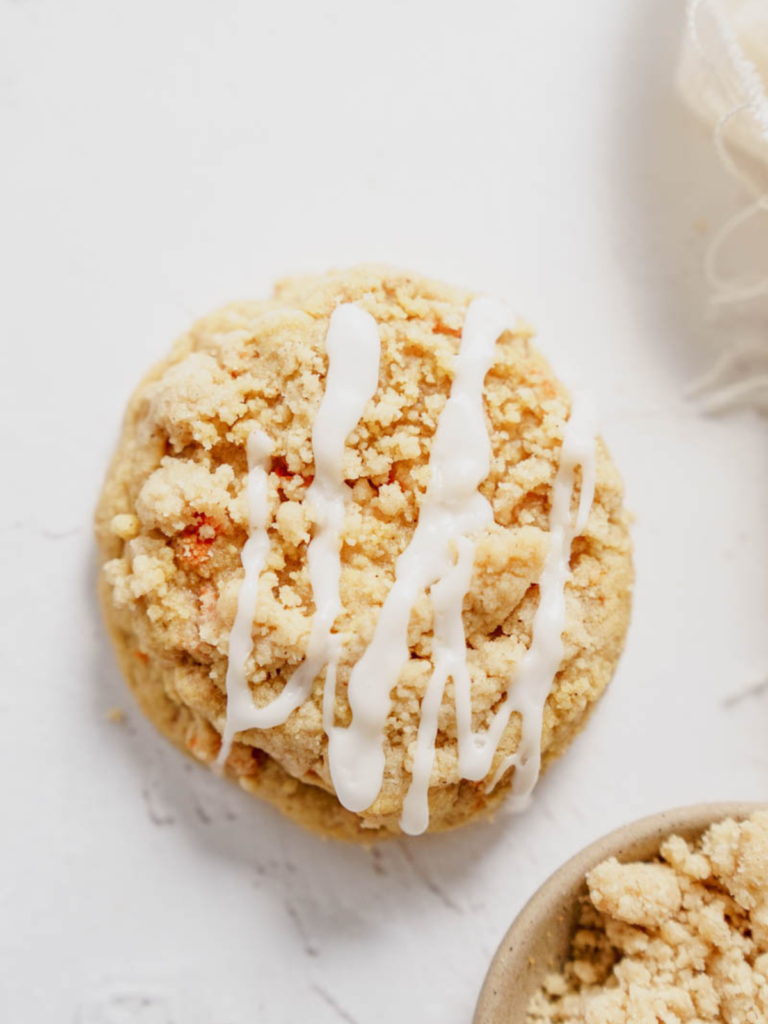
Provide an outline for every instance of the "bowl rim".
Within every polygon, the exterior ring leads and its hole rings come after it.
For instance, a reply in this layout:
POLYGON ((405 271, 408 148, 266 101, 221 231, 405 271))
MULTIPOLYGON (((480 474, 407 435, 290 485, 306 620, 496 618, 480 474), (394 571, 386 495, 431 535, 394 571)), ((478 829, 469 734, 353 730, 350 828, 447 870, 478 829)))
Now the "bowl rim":
MULTIPOLYGON (((503 1020, 498 1016, 500 988, 499 980, 508 973, 508 964, 525 946, 525 936, 539 923, 564 907, 555 899, 555 891, 563 888, 569 890, 578 885, 592 868, 608 857, 618 856, 621 861, 621 850, 624 846, 658 843, 669 834, 682 833, 687 839, 700 833, 713 823, 728 818, 743 820, 756 811, 768 809, 768 803, 756 801, 722 801, 676 807, 630 821, 601 836, 569 858, 542 883, 521 909, 504 935, 494 955, 484 979, 473 1019, 474 1024, 494 1024, 503 1020)), ((630 852, 629 859, 638 855, 630 852)))

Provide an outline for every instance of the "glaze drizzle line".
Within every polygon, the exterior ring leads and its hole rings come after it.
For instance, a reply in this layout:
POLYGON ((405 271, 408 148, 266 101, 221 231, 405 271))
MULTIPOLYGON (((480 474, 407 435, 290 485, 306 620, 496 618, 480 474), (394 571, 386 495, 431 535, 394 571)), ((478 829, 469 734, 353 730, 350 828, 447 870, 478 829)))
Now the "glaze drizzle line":
POLYGON ((241 552, 241 561, 245 574, 239 590, 235 622, 230 633, 226 682, 227 703, 225 721, 220 750, 215 765, 219 768, 223 767, 229 755, 235 733, 245 728, 253 711, 252 697, 245 672, 246 664, 253 650, 252 627, 258 593, 259 578, 269 549, 267 529, 268 515, 268 472, 272 447, 269 437, 257 428, 249 435, 247 443, 248 473, 246 488, 248 512, 249 537, 241 552))
POLYGON ((583 402, 574 399, 565 429, 558 468, 553 487, 550 517, 549 546, 543 570, 538 582, 540 597, 533 624, 531 644, 510 678, 505 699, 486 732, 472 732, 470 681, 466 672, 454 679, 459 753, 459 773, 464 778, 479 782, 490 772, 497 747, 514 711, 522 715, 522 735, 516 754, 503 759, 486 791, 491 792, 506 771, 515 766, 512 791, 513 805, 520 809, 526 805, 540 773, 542 727, 544 706, 563 657, 562 635, 566 616, 565 587, 570 571, 571 546, 573 539, 583 531, 593 502, 595 483, 595 431, 590 412, 583 402), (571 526, 571 503, 575 485, 575 468, 582 467, 582 484, 575 524, 571 526))
MULTIPOLYGON (((412 609, 420 593, 446 577, 454 565, 453 546, 461 539, 477 533, 494 520, 490 504, 476 490, 490 471, 491 448, 484 414, 483 395, 485 377, 494 360, 496 341, 503 332, 514 327, 509 309, 494 300, 482 297, 471 302, 465 320, 450 393, 439 418, 429 459, 431 479, 411 542, 395 563, 395 580, 380 612, 374 635, 366 651, 352 669, 347 691, 353 719, 348 729, 334 729, 329 736, 329 762, 335 790, 341 805, 354 812, 364 811, 380 793, 385 769, 384 728, 391 705, 391 692, 409 655, 407 635, 412 609)), ((467 590, 448 585, 449 604, 462 603, 467 590)), ((442 689, 436 681, 426 710, 438 708, 442 689)), ((422 747, 433 727, 430 717, 422 736, 422 747)), ((417 784, 423 790, 423 771, 417 784)), ((409 813, 404 821, 408 827, 412 821, 409 813)), ((418 798, 418 787, 408 811, 418 798)))
POLYGON ((322 719, 328 738, 328 763, 339 803, 357 813, 373 804, 381 789, 385 773, 384 732, 393 689, 410 654, 407 639, 410 616, 421 591, 429 590, 434 612, 433 670, 422 701, 411 778, 400 823, 403 831, 416 835, 428 828, 428 787, 434 763, 439 712, 448 678, 454 681, 460 777, 480 781, 490 773, 500 740, 514 711, 522 715, 522 736, 517 752, 500 762, 486 791, 492 790, 504 773, 514 766, 513 798, 516 808, 526 803, 540 772, 543 708, 563 656, 562 634, 565 623, 565 587, 569 572, 572 539, 583 530, 593 501, 595 481, 595 430, 583 405, 575 401, 566 428, 553 488, 548 552, 539 582, 540 600, 534 620, 531 645, 510 678, 506 697, 485 732, 471 730, 471 687, 462 612, 471 581, 477 535, 494 520, 491 505, 477 490, 489 473, 491 450, 483 406, 484 378, 494 361, 497 338, 515 326, 513 314, 499 302, 484 297, 473 301, 467 310, 450 395, 439 418, 429 461, 430 483, 411 542, 395 564, 395 581, 380 612, 373 639, 352 670, 348 690, 353 722, 346 728, 334 726, 336 671, 343 639, 331 631, 340 610, 340 536, 349 495, 342 468, 345 444, 377 388, 381 346, 375 319, 356 306, 342 303, 332 315, 326 340, 328 363, 326 390, 311 433, 316 473, 307 495, 317 523, 308 550, 309 575, 316 606, 306 657, 277 698, 263 708, 254 708, 244 669, 252 648, 251 627, 260 573, 266 556, 266 468, 270 443, 259 430, 249 437, 249 516, 252 532, 242 556, 246 574, 238 599, 238 614, 232 631, 227 679, 228 707, 219 763, 224 763, 236 731, 280 725, 309 696, 314 679, 326 668, 322 719), (577 521, 571 526, 571 504, 579 465, 582 479, 577 521))
POLYGON ((563 635, 566 619, 565 585, 569 576, 572 541, 584 531, 594 497, 596 471, 595 428, 591 413, 584 401, 574 399, 566 427, 558 470, 554 484, 550 520, 550 547, 539 582, 540 600, 533 624, 531 644, 510 682, 511 709, 522 715, 522 736, 516 753, 505 758, 498 767, 487 789, 491 791, 510 768, 515 767, 511 797, 512 809, 525 807, 538 780, 541 766, 541 738, 545 703, 564 655, 563 635), (579 465, 582 477, 578 508, 575 523, 571 526, 571 503, 575 482, 575 470, 579 465))
MULTIPOLYGON (((332 314, 326 339, 328 362, 326 389, 313 425, 312 440, 316 474, 305 498, 314 511, 316 527, 308 549, 309 576, 316 607, 305 659, 294 672, 279 695, 266 706, 255 707, 244 674, 244 664, 252 648, 252 643, 242 658, 243 640, 238 630, 247 631, 250 639, 250 623, 240 619, 240 603, 233 633, 236 657, 231 690, 235 695, 234 716, 230 715, 230 670, 227 676, 228 711, 225 738, 219 758, 222 764, 228 754, 234 732, 252 728, 267 729, 281 724, 309 697, 314 679, 327 663, 326 694, 335 695, 335 667, 338 656, 338 644, 330 631, 341 608, 339 593, 340 567, 340 535, 350 491, 344 480, 342 461, 347 437, 358 423, 367 402, 374 394, 378 385, 380 342, 376 322, 370 314, 351 304, 341 304, 332 314)), ((249 477, 249 504, 253 493, 258 504, 260 497, 252 489, 249 477)), ((253 571, 261 572, 263 557, 257 568, 253 562, 253 571)), ((230 669, 234 664, 230 639, 230 669)), ((246 571, 246 579, 251 588, 253 584, 246 571)), ((243 600, 250 601, 250 591, 243 600)))

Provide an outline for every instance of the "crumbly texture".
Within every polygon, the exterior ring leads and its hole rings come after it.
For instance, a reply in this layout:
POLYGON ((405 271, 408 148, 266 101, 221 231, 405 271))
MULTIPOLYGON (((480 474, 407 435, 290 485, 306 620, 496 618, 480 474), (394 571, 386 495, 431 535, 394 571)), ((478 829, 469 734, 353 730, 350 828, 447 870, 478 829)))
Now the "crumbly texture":
MULTIPOLYGON (((125 675, 144 712, 179 746, 210 765, 217 753, 225 716, 227 653, 242 573, 240 554, 247 536, 245 439, 258 426, 275 444, 269 486, 271 549, 262 575, 253 629, 254 651, 246 670, 257 706, 273 700, 304 657, 314 610, 306 557, 314 519, 305 498, 314 473, 311 427, 323 394, 327 364, 324 342, 330 315, 338 302, 356 302, 377 320, 382 346, 379 388, 347 442, 343 469, 353 492, 342 535, 341 613, 334 628, 350 637, 339 662, 336 722, 343 726, 351 719, 345 691, 351 670, 372 637, 380 609, 394 578, 395 562, 413 535, 430 474, 427 464, 437 420, 448 396, 466 309, 474 295, 411 274, 371 265, 320 277, 284 281, 268 301, 235 303, 204 318, 177 341, 169 357, 150 372, 130 401, 121 438, 97 510, 97 534, 104 561, 100 584, 107 622, 125 675)), ((529 645, 541 571, 548 544, 550 497, 570 402, 567 393, 531 342, 532 329, 523 322, 500 339, 485 385, 485 406, 492 449, 491 472, 480 489, 493 506, 495 521, 478 539, 472 584, 464 606, 475 728, 486 724, 506 693, 510 677, 529 645)), ((432 612, 426 592, 413 607, 408 638, 410 654, 395 688, 385 736, 386 772, 380 796, 362 815, 341 808, 332 789, 321 709, 324 673, 317 678, 310 698, 281 727, 238 734, 226 773, 310 828, 342 838, 369 840, 396 834, 414 751, 421 699, 432 669, 432 612)), ((599 440, 595 500, 586 529, 573 545, 564 659, 547 703, 542 734, 545 765, 564 750, 609 682, 621 650, 628 620, 632 577, 631 554, 620 477, 599 440)), ((441 712, 430 795, 431 830, 450 828, 492 811, 510 787, 509 774, 492 793, 458 776, 453 690, 449 680, 441 712)), ((500 745, 496 762, 517 748, 521 722, 514 714, 500 745)))
POLYGON ((663 842, 658 859, 649 863, 622 864, 612 857, 587 875, 589 895, 582 908, 570 959, 563 973, 550 976, 530 1004, 525 1024, 728 1024, 768 1024, 768 812, 758 812, 742 823, 729 819, 712 826, 697 843, 690 843, 675 835, 663 842))

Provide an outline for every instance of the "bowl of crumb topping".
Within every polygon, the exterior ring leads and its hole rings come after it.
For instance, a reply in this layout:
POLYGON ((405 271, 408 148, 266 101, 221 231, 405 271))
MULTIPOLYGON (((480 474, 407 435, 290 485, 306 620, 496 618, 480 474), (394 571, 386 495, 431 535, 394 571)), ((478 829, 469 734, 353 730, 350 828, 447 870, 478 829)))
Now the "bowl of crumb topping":
POLYGON ((768 803, 713 803, 671 810, 628 824, 587 847, 555 872, 524 907, 505 936, 488 971, 475 1014, 475 1024, 645 1024, 662 1021, 766 1024, 768 1020, 768 803))

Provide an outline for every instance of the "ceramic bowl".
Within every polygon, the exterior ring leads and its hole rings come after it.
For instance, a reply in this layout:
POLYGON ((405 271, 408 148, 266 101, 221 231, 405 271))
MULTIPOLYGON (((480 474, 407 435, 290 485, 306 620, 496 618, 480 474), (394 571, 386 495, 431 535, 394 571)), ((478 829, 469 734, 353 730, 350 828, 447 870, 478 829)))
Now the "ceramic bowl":
POLYGON ((525 906, 504 937, 489 968, 475 1013, 474 1024, 524 1024, 526 1007, 532 995, 540 986, 546 974, 561 968, 567 957, 581 897, 587 893, 585 877, 590 870, 608 857, 614 856, 621 861, 644 860, 657 855, 662 840, 673 832, 689 840, 698 837, 710 824, 728 817, 743 819, 766 804, 733 802, 705 804, 670 810, 630 823, 591 844, 563 865, 546 881, 525 906))

